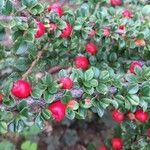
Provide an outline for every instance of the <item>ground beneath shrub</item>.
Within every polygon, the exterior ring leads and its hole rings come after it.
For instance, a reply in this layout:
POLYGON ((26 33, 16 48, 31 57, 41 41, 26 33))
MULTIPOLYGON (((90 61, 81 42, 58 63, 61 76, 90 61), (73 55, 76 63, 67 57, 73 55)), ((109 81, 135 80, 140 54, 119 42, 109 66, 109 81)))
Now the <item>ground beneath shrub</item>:
MULTIPOLYGON (((26 141, 30 141, 36 143, 37 143, 38 150, 93 150, 98 149, 99 146, 102 145, 104 140, 108 138, 111 138, 112 135, 114 122, 112 120, 110 114, 105 114, 104 118, 100 118, 95 114, 90 113, 92 114, 91 115, 88 119, 84 120, 73 120, 75 121, 66 120, 61 123, 52 122, 47 122, 46 128, 44 131, 37 134, 34 132, 37 132, 36 129, 31 129, 27 131, 21 132, 21 134, 17 134, 9 133, 5 135, 0 135, 0 142, 4 140, 4 139, 14 144, 15 150, 22 150, 21 149, 21 144, 25 142, 26 141)), ((0 150, 4 150, 5 149, 0 146, 0 150)), ((13 148, 8 149, 7 147, 7 150, 14 150, 13 148)))

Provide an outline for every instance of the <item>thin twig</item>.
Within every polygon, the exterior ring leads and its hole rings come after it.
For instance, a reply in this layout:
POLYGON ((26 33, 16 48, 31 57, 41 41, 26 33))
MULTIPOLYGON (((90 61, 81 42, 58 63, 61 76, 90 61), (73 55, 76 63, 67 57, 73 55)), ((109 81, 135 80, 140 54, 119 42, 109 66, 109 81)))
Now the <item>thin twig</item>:
POLYGON ((70 67, 64 67, 66 66, 62 67, 64 66, 54 66, 50 68, 48 72, 52 74, 56 73, 63 69, 68 69, 70 67))
POLYGON ((43 50, 47 49, 48 45, 47 43, 42 50, 38 52, 37 57, 32 63, 28 69, 25 73, 25 74, 22 75, 22 79, 26 79, 28 75, 32 72, 32 70, 41 57, 43 53, 43 50))
POLYGON ((27 17, 13 16, 0 15, 0 21, 11 21, 15 19, 17 19, 27 22, 29 18, 27 17))

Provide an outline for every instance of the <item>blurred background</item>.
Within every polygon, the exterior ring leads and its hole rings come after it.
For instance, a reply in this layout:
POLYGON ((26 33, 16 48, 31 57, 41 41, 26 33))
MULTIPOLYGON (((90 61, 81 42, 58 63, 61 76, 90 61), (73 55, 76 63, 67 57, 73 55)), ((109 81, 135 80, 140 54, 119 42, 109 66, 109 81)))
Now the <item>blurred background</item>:
POLYGON ((101 119, 95 114, 88 112, 90 117, 85 120, 75 120, 71 121, 67 119, 60 123, 54 122, 46 122, 43 131, 36 126, 35 125, 27 129, 24 129, 24 131, 18 134, 10 133, 5 134, 0 136, 0 150, 38 150, 90 150, 94 150, 98 149, 99 146, 103 144, 103 143, 106 138, 110 138, 112 135, 113 124, 114 124, 110 117, 112 115, 105 114, 105 116, 101 119), (104 119, 107 118, 107 120, 104 119))

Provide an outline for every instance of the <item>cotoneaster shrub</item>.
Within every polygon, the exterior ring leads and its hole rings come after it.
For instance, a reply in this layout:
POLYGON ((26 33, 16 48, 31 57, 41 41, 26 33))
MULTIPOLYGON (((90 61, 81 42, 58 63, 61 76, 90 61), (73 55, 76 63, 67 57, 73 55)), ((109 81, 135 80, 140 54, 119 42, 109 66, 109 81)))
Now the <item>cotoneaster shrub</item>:
POLYGON ((77 7, 73 8, 56 3, 47 5, 41 3, 36 0, 19 0, 21 1, 2 0, 0 7, 0 38, 1 42, 0 49, 0 128, 1 135, 7 132, 20 132, 25 128, 37 124, 42 130, 44 126, 44 122, 53 120, 59 122, 63 121, 66 118, 71 119, 86 119, 88 110, 98 114, 100 118, 107 112, 111 112, 111 116, 116 125, 112 139, 108 139, 97 149, 102 150, 112 149, 115 150, 120 150, 124 149, 129 150, 146 150, 150 148, 150 123, 149 119, 150 107, 150 37, 150 6, 146 0, 128 0, 124 1, 118 0, 103 0, 75 1, 77 7), (6 38, 8 33, 11 38, 6 38))

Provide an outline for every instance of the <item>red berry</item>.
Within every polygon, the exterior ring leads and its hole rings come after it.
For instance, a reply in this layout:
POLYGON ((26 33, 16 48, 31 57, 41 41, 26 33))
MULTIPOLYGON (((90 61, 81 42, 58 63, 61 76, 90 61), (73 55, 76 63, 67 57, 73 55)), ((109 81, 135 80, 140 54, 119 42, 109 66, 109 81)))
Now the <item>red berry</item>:
POLYGON ((57 24, 53 23, 50 23, 50 29, 51 31, 55 31, 57 28, 57 24))
POLYGON ((106 146, 102 146, 98 149, 101 150, 107 150, 107 147, 106 146))
POLYGON ((125 25, 120 25, 119 28, 121 30, 125 30, 125 25))
POLYGON ((61 35, 59 35, 63 38, 66 38, 70 36, 72 32, 72 26, 68 23, 66 23, 66 27, 61 31, 61 35))
POLYGON ((48 108, 52 114, 53 118, 57 121, 60 121, 64 120, 65 116, 66 109, 66 105, 64 104, 59 100, 55 102, 54 102, 48 106, 48 108))
POLYGON ((137 110, 134 114, 135 114, 135 118, 139 121, 143 123, 146 123, 144 122, 148 121, 148 119, 149 117, 147 112, 145 112, 141 109, 137 110))
POLYGON ((150 137, 150 128, 148 128, 147 131, 147 136, 150 137))
POLYGON ((60 83, 62 84, 62 88, 65 89, 71 89, 73 86, 73 81, 68 77, 64 77, 60 79, 60 83))
POLYGON ((35 34, 35 38, 39 38, 43 35, 45 34, 45 28, 43 23, 39 21, 38 23, 37 21, 37 30, 35 34))
POLYGON ((132 12, 131 12, 128 10, 124 10, 122 13, 122 17, 127 18, 132 18, 133 16, 132 12))
POLYGON ((53 12, 57 14, 61 17, 63 14, 63 8, 58 4, 53 4, 53 5, 48 7, 48 12, 53 12))
POLYGON ((121 138, 116 137, 112 139, 111 142, 112 148, 115 150, 122 150, 123 145, 122 142, 121 138))
POLYGON ((115 119, 115 121, 120 123, 121 122, 124 120, 124 114, 123 114, 118 110, 114 110, 112 113, 112 117, 114 121, 115 119))
POLYGON ((19 80, 15 82, 12 87, 11 91, 13 95, 19 98, 28 98, 26 97, 30 96, 30 94, 32 90, 31 86, 29 82, 24 80, 19 80))
POLYGON ((0 95, 0 104, 1 104, 3 100, 3 96, 5 95, 1 94, 0 95))
POLYGON ((89 68, 89 61, 86 57, 82 56, 77 56, 75 60, 75 66, 78 68, 84 69, 85 70, 89 68))
POLYGON ((93 43, 88 43, 85 48, 88 53, 92 55, 96 54, 97 52, 97 46, 93 43))
POLYGON ((122 4, 122 0, 110 0, 111 5, 114 6, 120 6, 122 4))
POLYGON ((91 37, 95 36, 96 35, 96 31, 92 29, 92 30, 89 31, 88 36, 91 37))
POLYGON ((142 64, 138 61, 133 61, 130 65, 129 69, 130 73, 136 74, 135 73, 135 67, 142 67, 142 64))
POLYGON ((104 29, 103 30, 103 34, 105 37, 109 37, 110 35, 110 30, 106 28, 104 29))

